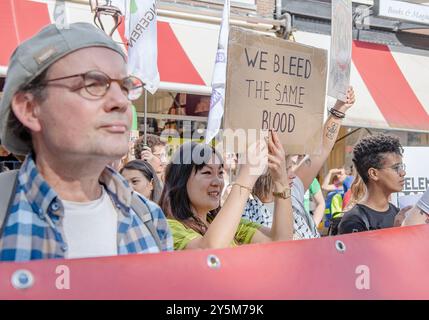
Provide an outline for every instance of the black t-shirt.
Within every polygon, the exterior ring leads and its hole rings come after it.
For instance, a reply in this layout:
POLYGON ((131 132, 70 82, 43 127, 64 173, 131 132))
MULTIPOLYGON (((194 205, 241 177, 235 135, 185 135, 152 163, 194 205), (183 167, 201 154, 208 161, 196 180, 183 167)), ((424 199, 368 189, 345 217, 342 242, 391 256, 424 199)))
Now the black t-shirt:
POLYGON ((360 204, 355 205, 351 210, 345 213, 339 225, 338 234, 345 234, 355 232, 368 231, 367 225, 364 219, 366 218, 362 215, 366 215, 369 226, 369 230, 373 230, 393 227, 394 223, 394 219, 399 211, 399 209, 393 205, 389 203, 389 207, 387 211, 382 212, 376 211, 364 205, 360 204))

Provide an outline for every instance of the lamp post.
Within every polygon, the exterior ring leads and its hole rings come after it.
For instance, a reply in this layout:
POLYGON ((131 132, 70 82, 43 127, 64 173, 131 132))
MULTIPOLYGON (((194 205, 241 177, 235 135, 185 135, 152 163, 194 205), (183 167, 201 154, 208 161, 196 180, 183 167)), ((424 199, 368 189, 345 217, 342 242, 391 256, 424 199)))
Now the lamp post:
POLYGON ((114 32, 122 22, 122 14, 121 10, 117 7, 113 5, 111 0, 105 0, 101 1, 97 0, 88 0, 91 8, 91 12, 94 12, 94 24, 101 29, 107 33, 102 22, 101 18, 103 15, 112 17, 114 21, 114 26, 108 34, 112 36, 114 32))

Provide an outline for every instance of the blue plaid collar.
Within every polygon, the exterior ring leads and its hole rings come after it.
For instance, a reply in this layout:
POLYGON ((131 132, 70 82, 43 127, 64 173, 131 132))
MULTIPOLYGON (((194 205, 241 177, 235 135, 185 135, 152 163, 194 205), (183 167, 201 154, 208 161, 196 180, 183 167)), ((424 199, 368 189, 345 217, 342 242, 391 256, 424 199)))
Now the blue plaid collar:
MULTIPOLYGON (((62 202, 57 193, 49 185, 37 169, 33 154, 29 154, 26 158, 19 172, 19 184, 25 193, 29 203, 33 210, 41 219, 46 214, 57 218, 63 215, 64 211, 62 202)), ((132 195, 133 190, 125 179, 111 167, 107 166, 103 171, 100 177, 99 181, 105 188, 111 198, 124 215, 129 218, 132 195)))

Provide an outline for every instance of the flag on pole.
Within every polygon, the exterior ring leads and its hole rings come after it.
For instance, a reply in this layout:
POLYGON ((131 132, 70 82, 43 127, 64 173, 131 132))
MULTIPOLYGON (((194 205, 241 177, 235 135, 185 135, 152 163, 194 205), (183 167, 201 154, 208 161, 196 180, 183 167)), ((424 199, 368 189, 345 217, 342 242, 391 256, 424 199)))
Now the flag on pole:
POLYGON ((67 29, 69 26, 68 22, 67 15, 65 0, 56 0, 55 3, 54 11, 53 15, 55 23, 58 29, 67 29))
POLYGON ((219 131, 224 110, 226 75, 227 61, 227 51, 229 31, 229 24, 230 4, 230 0, 225 0, 219 37, 215 63, 212 81, 212 93, 210 103, 210 108, 208 120, 208 124, 206 133, 205 142, 208 143, 216 136, 219 131))
POLYGON ((150 0, 140 1, 134 0, 125 0, 124 12, 125 16, 125 35, 128 40, 128 72, 140 78, 145 84, 145 89, 152 94, 156 92, 159 86, 160 80, 157 63, 157 17, 156 0, 150 0))

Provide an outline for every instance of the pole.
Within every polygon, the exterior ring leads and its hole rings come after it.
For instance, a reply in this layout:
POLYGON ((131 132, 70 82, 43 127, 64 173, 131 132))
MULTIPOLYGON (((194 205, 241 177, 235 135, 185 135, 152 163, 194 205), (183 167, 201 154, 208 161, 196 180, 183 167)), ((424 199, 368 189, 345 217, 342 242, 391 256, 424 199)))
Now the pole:
POLYGON ((144 89, 144 144, 146 147, 147 143, 147 91, 148 90, 144 89))

